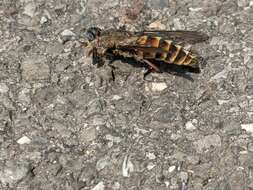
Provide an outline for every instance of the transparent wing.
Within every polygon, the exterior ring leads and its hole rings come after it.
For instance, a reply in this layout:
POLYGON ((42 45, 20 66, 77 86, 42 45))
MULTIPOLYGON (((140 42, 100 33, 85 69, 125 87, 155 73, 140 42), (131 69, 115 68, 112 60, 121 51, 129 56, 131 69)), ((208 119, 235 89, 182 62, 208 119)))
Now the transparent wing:
POLYGON ((161 37, 165 39, 169 39, 177 43, 188 43, 193 44, 203 42, 209 39, 208 35, 198 31, 169 31, 151 30, 153 31, 148 31, 136 32, 135 35, 140 35, 157 36, 161 37))

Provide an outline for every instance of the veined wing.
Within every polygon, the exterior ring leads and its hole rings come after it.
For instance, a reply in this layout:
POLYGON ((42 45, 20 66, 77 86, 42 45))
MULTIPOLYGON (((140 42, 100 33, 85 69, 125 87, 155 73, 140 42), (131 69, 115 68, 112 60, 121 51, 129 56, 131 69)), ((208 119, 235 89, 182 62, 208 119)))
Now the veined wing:
POLYGON ((181 44, 182 43, 188 43, 193 44, 203 42, 209 39, 208 35, 204 34, 203 32, 195 31, 167 31, 155 30, 151 30, 153 31, 148 31, 136 32, 135 35, 139 35, 140 36, 145 35, 155 37, 160 37, 166 39, 172 40, 173 42, 181 44))

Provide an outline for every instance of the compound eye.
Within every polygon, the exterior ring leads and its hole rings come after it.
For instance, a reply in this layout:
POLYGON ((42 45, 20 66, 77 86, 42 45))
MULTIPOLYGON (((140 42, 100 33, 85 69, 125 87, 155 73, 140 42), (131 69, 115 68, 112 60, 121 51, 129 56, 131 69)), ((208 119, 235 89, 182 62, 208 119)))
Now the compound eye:
POLYGON ((100 36, 101 32, 101 29, 97 27, 92 27, 88 28, 88 29, 85 34, 85 35, 89 41, 92 41, 96 39, 96 37, 100 36))

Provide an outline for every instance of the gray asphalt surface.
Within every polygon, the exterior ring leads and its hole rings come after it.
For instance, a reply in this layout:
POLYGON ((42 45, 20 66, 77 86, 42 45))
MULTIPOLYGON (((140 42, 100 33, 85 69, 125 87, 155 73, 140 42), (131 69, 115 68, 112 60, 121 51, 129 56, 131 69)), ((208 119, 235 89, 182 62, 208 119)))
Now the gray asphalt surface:
POLYGON ((153 190, 157 189, 182 190, 253 190, 253 11, 253 0, 145 0, 77 0, 1 0, 0 5, 0 189, 36 189, 103 190, 112 189, 153 190), (85 56, 86 51, 78 41, 83 29, 92 26, 98 26, 103 29, 124 27, 132 32, 152 28, 170 30, 195 30, 204 32, 210 36, 209 42, 195 46, 206 61, 206 65, 201 69, 201 73, 186 73, 187 77, 166 72, 160 74, 151 73, 146 81, 142 79, 145 68, 132 66, 119 60, 115 62, 115 81, 112 81, 111 68, 105 65, 99 68, 91 64, 91 58, 85 56))

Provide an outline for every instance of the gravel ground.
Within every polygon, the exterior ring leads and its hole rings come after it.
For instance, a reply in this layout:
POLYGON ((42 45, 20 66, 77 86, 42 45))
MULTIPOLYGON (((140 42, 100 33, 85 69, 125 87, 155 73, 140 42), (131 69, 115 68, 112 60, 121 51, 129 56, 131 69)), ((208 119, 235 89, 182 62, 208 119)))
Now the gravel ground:
POLYGON ((0 189, 38 189, 101 190, 114 189, 151 190, 155 189, 206 190, 240 190, 253 189, 253 26, 253 0, 145 0, 77 0, 1 0, 0 5, 0 167, 0 189), (107 66, 97 68, 91 64, 91 59, 85 56, 85 50, 78 41, 83 29, 90 26, 98 26, 104 29, 124 27, 132 31, 154 28, 172 30, 200 30, 211 36, 207 43, 199 45, 199 52, 205 58, 207 63, 200 73, 187 73, 188 78, 165 73, 159 74, 151 73, 147 81, 143 80, 144 67, 136 68, 117 60, 114 64, 116 68, 115 73, 116 80, 112 82, 111 71, 107 66))

